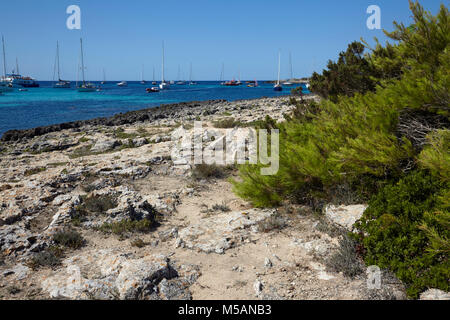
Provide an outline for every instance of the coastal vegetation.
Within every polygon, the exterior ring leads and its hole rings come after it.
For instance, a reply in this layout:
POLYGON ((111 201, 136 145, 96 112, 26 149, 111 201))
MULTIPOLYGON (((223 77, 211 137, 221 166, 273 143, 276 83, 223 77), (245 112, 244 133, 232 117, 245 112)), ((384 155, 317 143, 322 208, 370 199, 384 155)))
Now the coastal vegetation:
MULTIPOLYGON (((392 270, 406 284, 408 294, 414 298, 429 287, 449 291, 450 266, 448 259, 450 248, 450 214, 449 210, 450 186, 450 121, 449 117, 450 67, 450 24, 448 8, 442 5, 436 17, 426 12, 419 3, 410 1, 414 23, 408 27, 394 22, 395 31, 384 33, 394 42, 383 45, 377 41, 375 48, 370 48, 366 43, 354 42, 339 57, 338 62, 330 62, 322 74, 315 73, 311 80, 311 90, 323 98, 320 103, 291 100, 296 106, 292 115, 286 117, 287 121, 275 125, 280 131, 280 169, 276 175, 264 176, 259 173, 263 164, 239 166, 240 179, 233 181, 235 193, 259 207, 275 207, 287 201, 309 205, 319 212, 327 202, 346 204, 365 201, 370 205, 356 226, 360 233, 350 236, 358 242, 353 244, 349 238, 344 247, 351 251, 357 246, 367 265, 373 264, 392 270)), ((338 266, 346 262, 344 251, 333 263, 338 266)), ((347 270, 351 276, 357 270, 347 270)))

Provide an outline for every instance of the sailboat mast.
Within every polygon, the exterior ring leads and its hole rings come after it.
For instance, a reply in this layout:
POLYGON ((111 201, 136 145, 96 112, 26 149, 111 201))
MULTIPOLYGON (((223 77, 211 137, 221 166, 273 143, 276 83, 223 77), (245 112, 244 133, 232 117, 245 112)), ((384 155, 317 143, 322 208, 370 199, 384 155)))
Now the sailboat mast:
POLYGON ((5 44, 3 35, 2 34, 2 39, 3 55, 3 75, 5 79, 6 77, 6 59, 5 48, 5 44))
POLYGON ((16 56, 16 74, 20 74, 19 69, 18 59, 16 56))
POLYGON ((82 75, 83 85, 85 85, 85 80, 84 65, 83 48, 82 38, 80 38, 80 42, 81 54, 81 59, 82 71, 82 75))
POLYGON ((60 65, 59 50, 59 43, 57 40, 57 67, 58 81, 61 81, 60 72, 60 65))
POLYGON ((293 76, 293 71, 292 60, 292 56, 290 51, 289 55, 290 71, 290 78, 291 80, 294 79, 293 76))
POLYGON ((142 65, 141 77, 141 81, 144 81, 144 65, 142 65))
POLYGON ((166 82, 164 80, 164 40, 162 43, 162 83, 166 82))
POLYGON ((190 63, 190 77, 189 81, 192 82, 192 63, 190 63))
POLYGON ((103 67, 103 81, 106 82, 105 70, 103 67))
POLYGON ((281 53, 279 52, 278 67, 278 79, 277 83, 279 86, 280 82, 280 75, 281 59, 281 53))

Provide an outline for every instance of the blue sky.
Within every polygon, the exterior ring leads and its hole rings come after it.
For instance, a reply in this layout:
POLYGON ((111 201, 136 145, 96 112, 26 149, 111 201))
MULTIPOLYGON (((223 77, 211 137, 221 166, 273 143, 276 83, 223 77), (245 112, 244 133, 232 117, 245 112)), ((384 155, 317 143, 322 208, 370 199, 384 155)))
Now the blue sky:
MULTIPOLYGON (((346 49, 348 43, 361 37, 371 42, 374 37, 385 40, 382 30, 369 30, 366 26, 367 15, 366 10, 369 5, 378 5, 381 9, 382 28, 392 30, 392 20, 407 24, 411 21, 408 0, 315 0, 224 0, 172 0, 168 1, 144 0, 22 0, 18 1, 2 1, 0 15, 0 32, 5 36, 6 44, 8 72, 13 69, 17 56, 21 73, 35 77, 39 80, 52 80, 57 39, 59 40, 62 72, 65 79, 76 79, 79 54, 79 38, 83 37, 85 52, 85 62, 89 81, 102 79, 102 69, 106 68, 107 80, 139 80, 143 63, 145 67, 145 78, 151 81, 153 66, 156 70, 156 78, 160 78, 161 44, 165 40, 166 52, 166 78, 176 79, 179 64, 186 79, 189 74, 189 63, 193 64, 195 80, 216 80, 220 77, 221 65, 225 63, 225 79, 237 77, 240 69, 242 79, 276 79, 278 49, 282 54, 282 79, 289 76, 289 52, 291 52, 295 77, 308 76, 314 70, 321 70, 329 59, 336 59, 339 52, 346 49), (68 30, 66 26, 66 8, 73 4, 81 7, 82 30, 68 30)), ((424 7, 434 14, 439 10, 440 0, 423 0, 424 7)))

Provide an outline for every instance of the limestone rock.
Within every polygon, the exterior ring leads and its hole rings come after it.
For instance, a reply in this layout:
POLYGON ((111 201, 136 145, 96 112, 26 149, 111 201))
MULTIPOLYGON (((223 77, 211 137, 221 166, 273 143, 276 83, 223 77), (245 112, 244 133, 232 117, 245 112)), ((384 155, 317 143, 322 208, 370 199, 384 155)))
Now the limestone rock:
POLYGON ((92 250, 64 260, 62 268, 54 272, 41 283, 43 290, 48 293, 50 298, 81 299, 136 299, 188 297, 188 293, 181 294, 181 284, 176 290, 166 284, 164 289, 163 297, 158 296, 159 292, 158 286, 164 279, 170 280, 178 277, 178 273, 171 265, 166 257, 159 255, 151 255, 140 258, 132 258, 130 254, 125 254, 110 250, 92 250))
POLYGON ((325 215, 333 222, 351 231, 353 228, 353 224, 362 217, 363 214, 367 207, 366 205, 358 205, 340 206, 336 207, 336 206, 331 205, 326 207, 325 211, 325 215))
POLYGON ((178 236, 182 241, 185 248, 199 250, 208 253, 212 253, 223 254, 228 249, 238 246, 250 238, 252 234, 256 233, 255 228, 252 230, 251 226, 255 226, 259 222, 275 214, 275 210, 268 210, 252 209, 248 211, 240 211, 220 214, 210 217, 204 218, 200 223, 186 227, 178 232, 178 236))
POLYGON ((100 140, 95 143, 95 144, 91 149, 90 151, 99 153, 108 151, 113 149, 119 145, 119 142, 116 140, 100 140))
POLYGON ((420 296, 420 300, 450 300, 450 293, 437 289, 428 289, 427 291, 423 292, 420 296))

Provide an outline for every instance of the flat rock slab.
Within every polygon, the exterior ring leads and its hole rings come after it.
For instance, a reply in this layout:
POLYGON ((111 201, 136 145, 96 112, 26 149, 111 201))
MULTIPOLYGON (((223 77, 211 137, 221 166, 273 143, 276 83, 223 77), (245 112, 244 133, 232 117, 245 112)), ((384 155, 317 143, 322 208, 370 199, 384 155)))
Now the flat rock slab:
POLYGON ((251 210, 219 214, 203 219, 201 223, 184 228, 179 231, 176 241, 176 246, 200 251, 208 253, 212 253, 223 254, 226 250, 239 245, 249 240, 251 234, 258 233, 258 228, 257 224, 275 214, 276 210, 269 210, 251 209, 251 210))
POLYGON ((353 230, 353 224, 362 217, 363 214, 367 207, 366 205, 360 205, 338 206, 331 205, 326 207, 325 214, 331 221, 349 230, 353 230))

